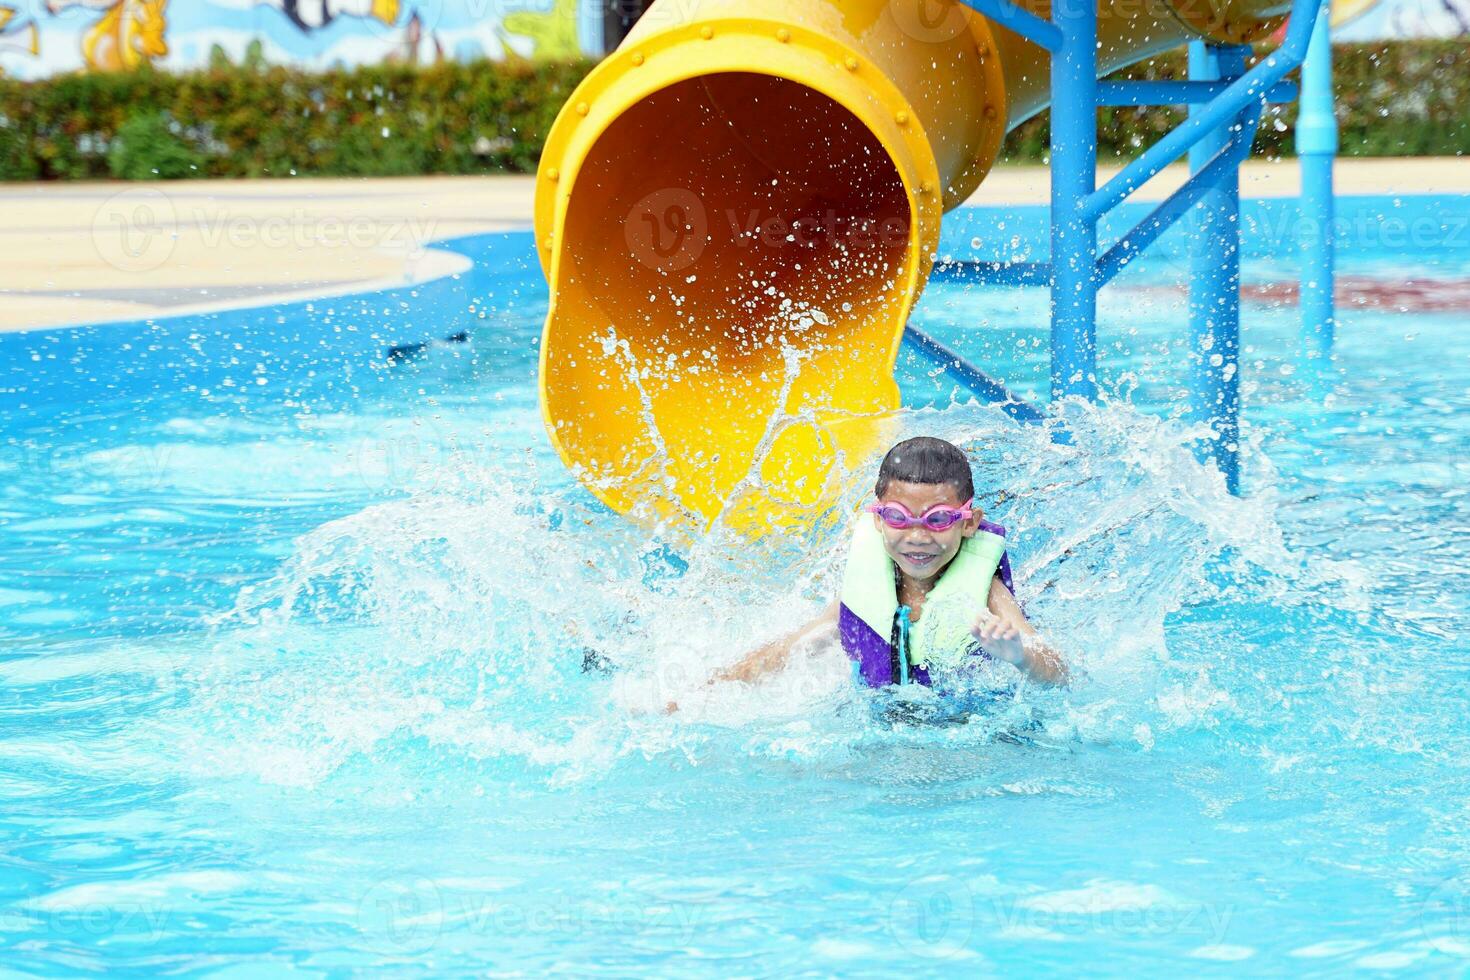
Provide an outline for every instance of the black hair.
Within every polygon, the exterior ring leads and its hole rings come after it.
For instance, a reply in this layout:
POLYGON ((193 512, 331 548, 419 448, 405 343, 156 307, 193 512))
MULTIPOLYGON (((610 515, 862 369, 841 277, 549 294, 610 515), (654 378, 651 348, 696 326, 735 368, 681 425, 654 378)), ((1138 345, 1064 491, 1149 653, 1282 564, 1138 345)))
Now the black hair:
POLYGON ((893 446, 884 457, 877 477, 875 492, 878 497, 883 497, 891 480, 920 484, 949 484, 955 487, 962 502, 974 496, 973 479, 969 461, 963 451, 947 441, 932 437, 922 436, 908 439, 893 446))

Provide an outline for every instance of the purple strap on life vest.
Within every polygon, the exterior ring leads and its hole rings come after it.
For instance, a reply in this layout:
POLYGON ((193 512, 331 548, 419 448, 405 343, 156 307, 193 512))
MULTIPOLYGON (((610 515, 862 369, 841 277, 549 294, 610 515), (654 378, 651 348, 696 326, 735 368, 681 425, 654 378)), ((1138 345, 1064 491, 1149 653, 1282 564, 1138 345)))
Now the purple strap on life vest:
POLYGON ((893 682, 889 638, 879 634, 845 605, 841 603, 839 613, 839 630, 842 646, 856 666, 863 680, 868 686, 881 687, 893 682))
MULTIPOLYGON (((1008 553, 1003 550, 998 569, 1003 584, 1014 594, 1015 590, 1013 584, 1012 573, 1008 553)), ((979 529, 995 534, 1005 539, 1006 529, 1002 526, 982 519, 979 524, 979 529)))

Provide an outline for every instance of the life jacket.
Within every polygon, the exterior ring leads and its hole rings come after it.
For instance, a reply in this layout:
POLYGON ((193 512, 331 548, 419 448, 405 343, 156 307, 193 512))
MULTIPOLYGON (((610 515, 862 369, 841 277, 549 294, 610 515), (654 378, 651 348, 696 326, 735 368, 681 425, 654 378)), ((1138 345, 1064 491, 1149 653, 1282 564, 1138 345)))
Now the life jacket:
POLYGON ((912 682, 931 685, 930 669, 957 666, 970 656, 986 656, 970 631, 978 611, 988 600, 991 581, 998 571, 1004 584, 1013 590, 1010 564, 1005 552, 1004 527, 983 520, 974 536, 966 539, 925 598, 920 619, 915 623, 908 620, 909 608, 897 602, 897 568, 884 549, 882 535, 865 513, 855 522, 840 594, 839 629, 841 642, 862 682, 873 687, 912 682))

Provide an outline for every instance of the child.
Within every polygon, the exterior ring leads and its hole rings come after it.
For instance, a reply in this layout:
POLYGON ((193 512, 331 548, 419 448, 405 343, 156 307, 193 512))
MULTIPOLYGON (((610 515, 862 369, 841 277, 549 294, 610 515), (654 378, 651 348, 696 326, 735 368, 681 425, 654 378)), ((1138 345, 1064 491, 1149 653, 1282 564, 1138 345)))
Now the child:
POLYGON ((929 684, 931 668, 957 666, 973 654, 1011 663, 1032 681, 1048 685, 1067 684, 1068 670, 1061 657, 1040 639, 1014 599, 1001 526, 987 523, 973 503, 973 483, 968 459, 958 447, 938 438, 916 437, 897 444, 885 455, 875 484, 876 500, 855 523, 840 598, 804 627, 754 651, 710 680, 753 682, 784 667, 793 650, 803 642, 835 628, 858 676, 870 686, 912 682, 929 684))

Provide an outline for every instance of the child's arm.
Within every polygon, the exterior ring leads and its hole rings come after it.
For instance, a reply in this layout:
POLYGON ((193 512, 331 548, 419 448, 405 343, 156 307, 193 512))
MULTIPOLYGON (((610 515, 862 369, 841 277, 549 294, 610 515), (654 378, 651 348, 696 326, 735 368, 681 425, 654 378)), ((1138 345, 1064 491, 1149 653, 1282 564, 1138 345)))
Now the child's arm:
MULTIPOLYGON (((766 676, 784 668, 792 651, 800 642, 817 633, 836 626, 839 616, 839 603, 834 601, 815 618, 794 632, 764 645, 749 653, 733 665, 715 673, 706 681, 707 685, 728 681, 754 683, 766 676)), ((672 713, 678 710, 677 702, 670 701, 665 704, 665 713, 672 713)))
POLYGON ((1028 621, 1010 591, 997 575, 992 580, 986 611, 979 614, 971 632, 992 656, 1013 664, 1034 682, 1048 686, 1068 684, 1069 671, 1061 655, 1046 643, 1028 621))
POLYGON ((748 654, 735 664, 713 675, 710 682, 735 681, 752 683, 769 674, 777 672, 784 668, 791 652, 799 642, 813 634, 836 625, 839 617, 839 603, 834 601, 815 618, 794 632, 772 641, 748 654))

